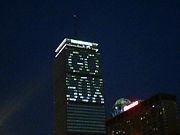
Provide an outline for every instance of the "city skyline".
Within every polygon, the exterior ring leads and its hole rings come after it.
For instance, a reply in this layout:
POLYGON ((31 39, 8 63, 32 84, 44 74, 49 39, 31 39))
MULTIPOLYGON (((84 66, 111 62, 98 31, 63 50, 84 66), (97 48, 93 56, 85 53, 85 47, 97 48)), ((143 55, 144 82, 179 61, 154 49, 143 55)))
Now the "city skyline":
POLYGON ((1 80, 0 102, 1 126, 6 134, 17 135, 28 135, 32 134, 36 135, 48 135, 54 132, 54 112, 52 79, 54 58, 54 51, 60 42, 65 38, 73 38, 74 30, 74 20, 73 15, 77 16, 79 36, 77 40, 96 42, 100 44, 99 48, 101 53, 103 65, 104 82, 106 106, 106 113, 111 112, 114 102, 120 98, 126 98, 131 100, 136 99, 145 99, 159 92, 177 94, 178 104, 180 103, 180 84, 179 80, 180 76, 179 67, 180 54, 179 37, 180 20, 179 16, 180 10, 179 6, 180 4, 178 0, 168 1, 155 0, 149 1, 105 1, 101 0, 97 1, 34 1, 20 1, 15 2, 3 1, 0 10, 2 15, 1 24, 1 68, 0 72, 2 77, 1 80))

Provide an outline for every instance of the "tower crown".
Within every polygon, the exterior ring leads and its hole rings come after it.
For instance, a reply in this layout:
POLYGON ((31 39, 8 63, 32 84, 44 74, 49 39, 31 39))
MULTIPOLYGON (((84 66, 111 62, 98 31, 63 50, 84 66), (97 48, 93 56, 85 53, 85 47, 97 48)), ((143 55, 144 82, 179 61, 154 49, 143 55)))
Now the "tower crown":
POLYGON ((56 55, 55 57, 57 57, 63 50, 66 46, 68 46, 80 48, 89 49, 93 50, 97 52, 98 50, 97 46, 99 45, 96 43, 89 42, 78 40, 65 38, 57 48, 55 51, 56 55))

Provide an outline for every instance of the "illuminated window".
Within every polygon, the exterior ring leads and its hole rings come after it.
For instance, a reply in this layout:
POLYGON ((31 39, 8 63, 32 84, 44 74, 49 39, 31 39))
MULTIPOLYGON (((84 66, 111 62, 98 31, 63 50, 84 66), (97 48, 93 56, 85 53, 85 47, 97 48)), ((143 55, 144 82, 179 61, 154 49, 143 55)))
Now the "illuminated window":
POLYGON ((105 98, 101 98, 102 102, 104 99, 105 98))
POLYGON ((77 64, 79 65, 83 65, 83 63, 78 62, 77 64))
POLYGON ((73 51, 74 54, 79 54, 79 52, 73 51))

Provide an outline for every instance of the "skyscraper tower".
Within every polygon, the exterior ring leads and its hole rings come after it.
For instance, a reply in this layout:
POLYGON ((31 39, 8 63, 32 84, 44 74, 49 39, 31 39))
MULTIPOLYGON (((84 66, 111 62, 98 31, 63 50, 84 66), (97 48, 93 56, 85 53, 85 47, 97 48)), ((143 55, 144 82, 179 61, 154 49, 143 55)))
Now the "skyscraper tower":
POLYGON ((55 61, 55 72, 54 77, 55 75, 54 85, 55 91, 56 125, 56 135, 105 135, 105 110, 104 105, 103 86, 102 69, 102 65, 100 59, 100 54, 98 50, 98 44, 96 43, 87 42, 78 40, 70 39, 65 38, 55 51, 56 52, 55 61))

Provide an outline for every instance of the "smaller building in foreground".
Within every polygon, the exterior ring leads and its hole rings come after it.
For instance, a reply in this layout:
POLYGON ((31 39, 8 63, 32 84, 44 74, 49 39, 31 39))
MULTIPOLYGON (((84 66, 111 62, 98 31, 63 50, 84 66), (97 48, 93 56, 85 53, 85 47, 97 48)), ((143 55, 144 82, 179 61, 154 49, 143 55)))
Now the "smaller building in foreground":
POLYGON ((127 104, 123 104, 123 106, 121 106, 121 109, 118 114, 114 113, 117 115, 113 115, 113 117, 106 121, 107 133, 109 135, 180 135, 179 126, 178 113, 177 108, 176 97, 175 95, 167 94, 162 94, 162 93, 154 96, 146 100, 142 101, 134 101, 127 104))

